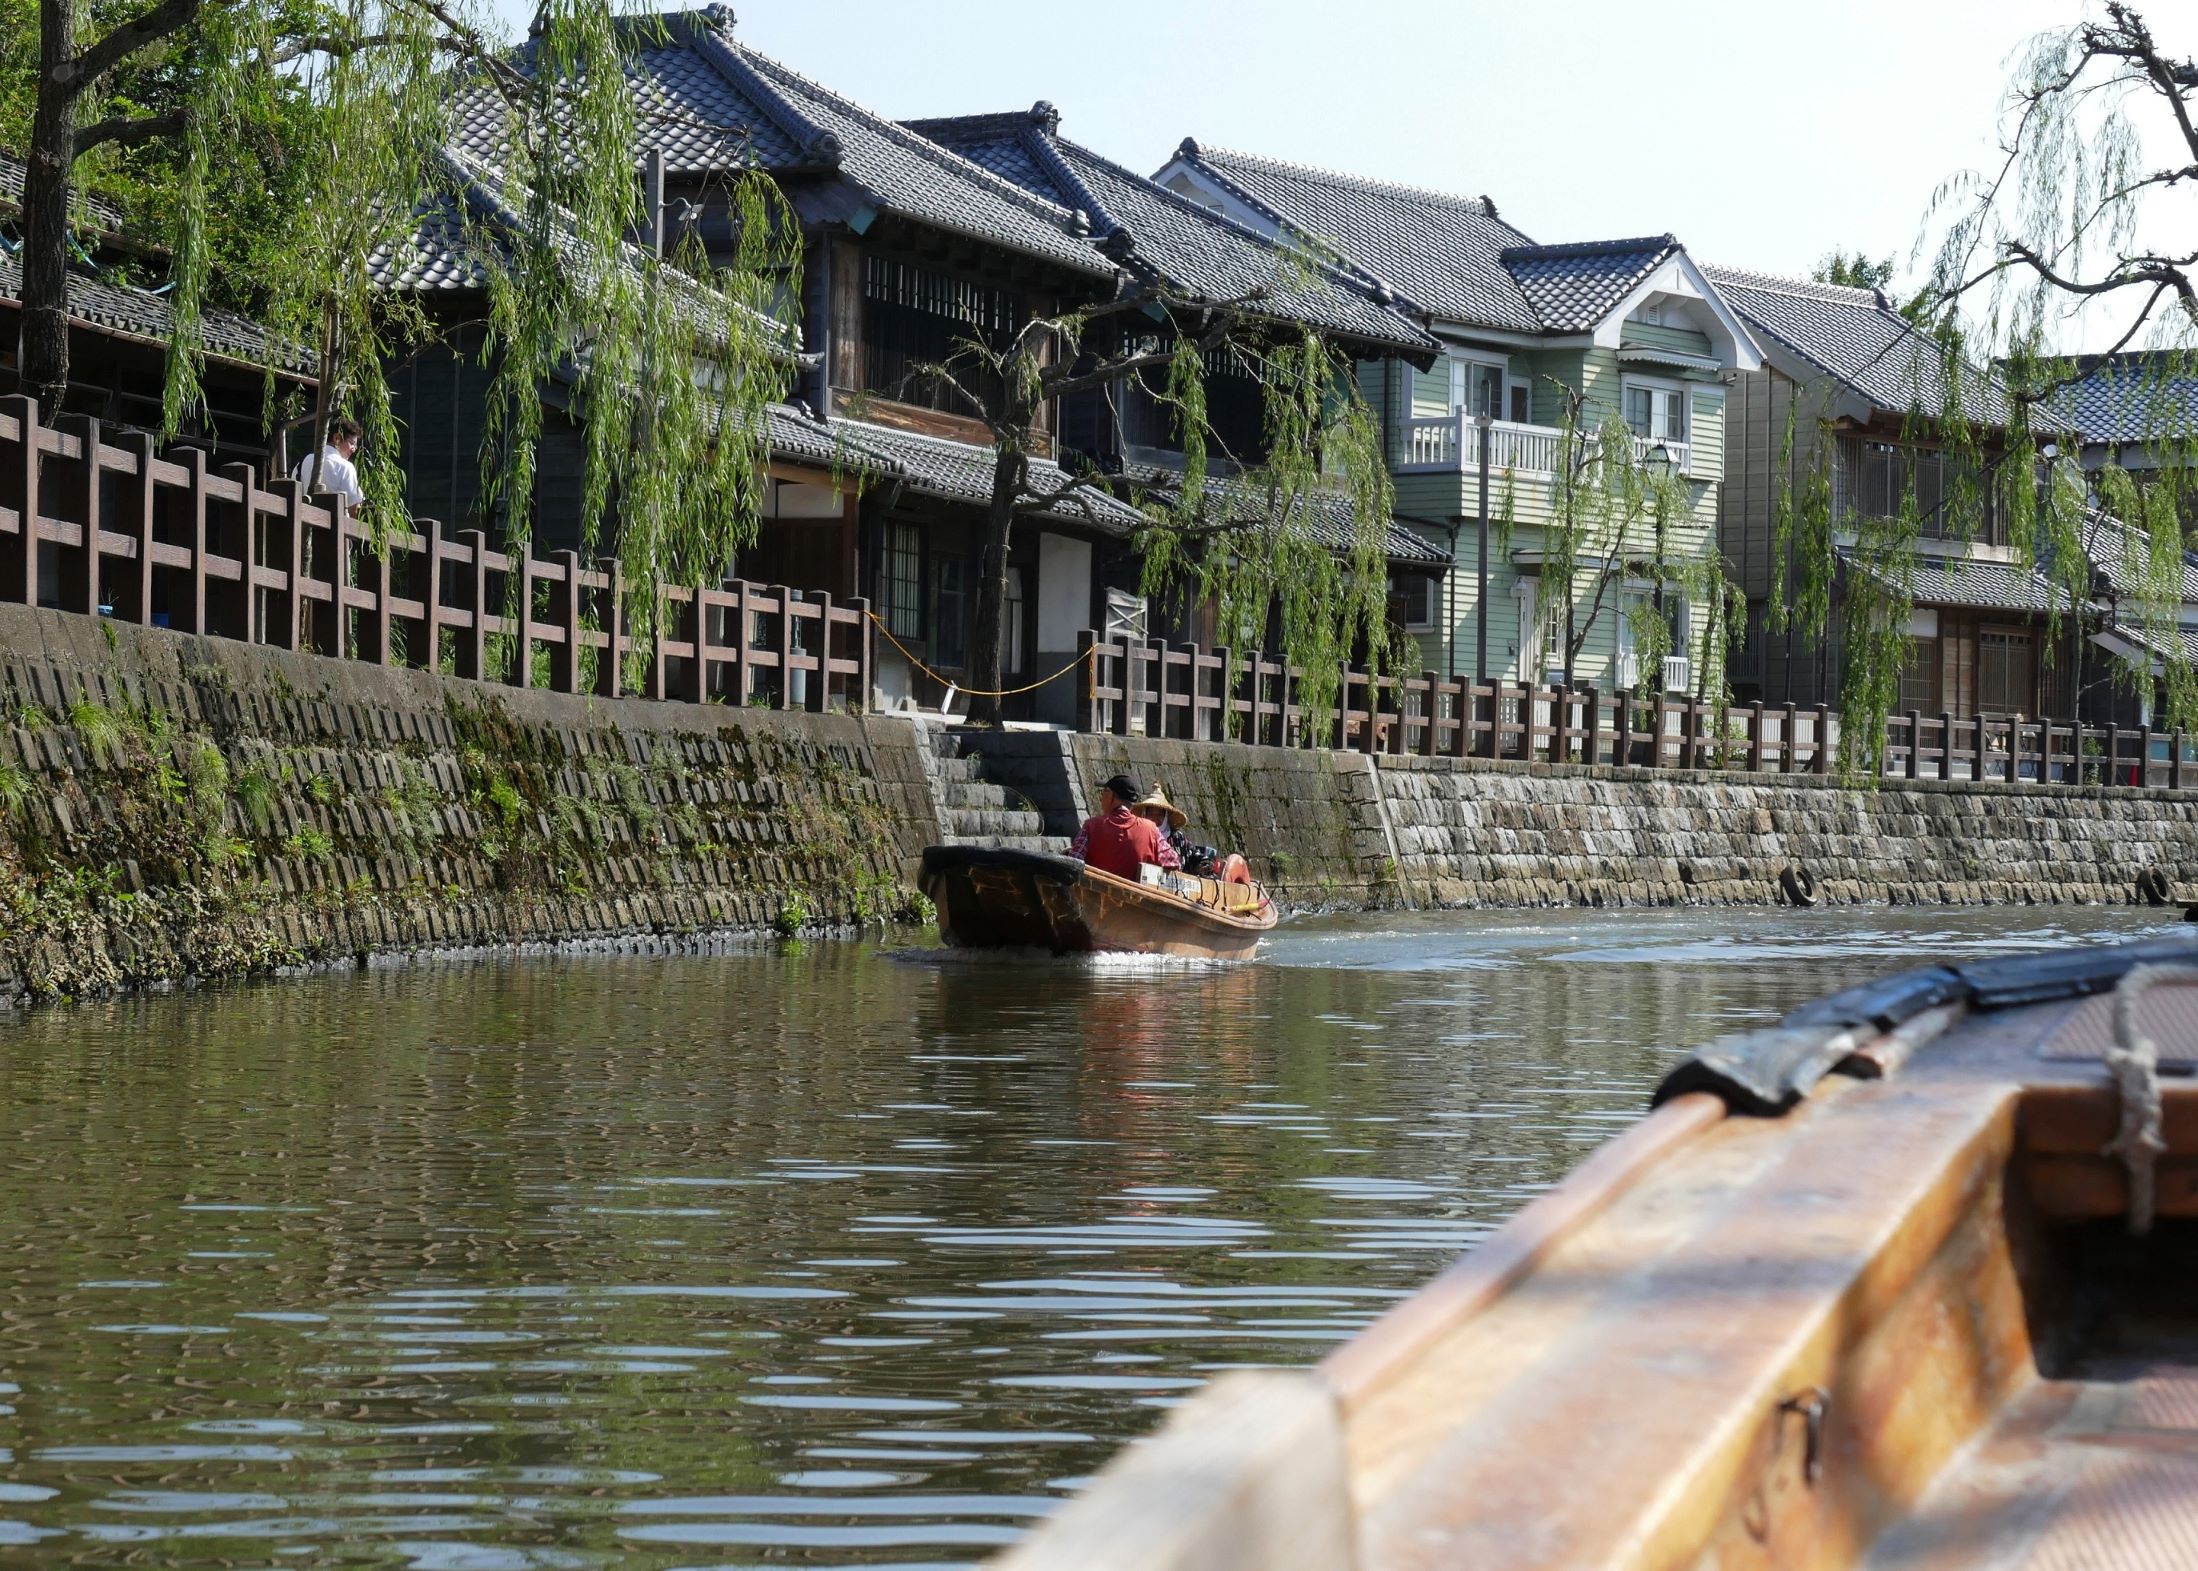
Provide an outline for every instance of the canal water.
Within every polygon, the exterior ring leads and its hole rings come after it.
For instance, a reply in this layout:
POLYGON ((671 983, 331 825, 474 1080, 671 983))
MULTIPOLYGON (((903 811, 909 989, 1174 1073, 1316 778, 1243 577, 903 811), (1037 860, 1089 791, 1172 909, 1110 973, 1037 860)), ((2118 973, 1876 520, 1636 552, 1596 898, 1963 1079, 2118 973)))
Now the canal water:
POLYGON ((0 1563, 190 1566, 372 1565, 467 1571, 544 1566, 967 1566, 1015 1537, 1219 1369, 1312 1361, 1473 1242, 1630 1119, 1681 1048, 1867 975, 1943 956, 2158 930, 2144 913, 1873 910, 1387 915, 1286 923, 1259 964, 1226 970, 995 964, 852 941, 680 961, 586 958, 408 968, 45 1012, 0 1027, 0 1563))

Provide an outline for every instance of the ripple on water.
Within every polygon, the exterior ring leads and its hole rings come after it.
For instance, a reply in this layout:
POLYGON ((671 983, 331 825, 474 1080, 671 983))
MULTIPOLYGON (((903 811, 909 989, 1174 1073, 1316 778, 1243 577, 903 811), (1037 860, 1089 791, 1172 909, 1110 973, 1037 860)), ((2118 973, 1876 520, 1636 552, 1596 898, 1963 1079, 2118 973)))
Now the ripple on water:
POLYGON ((620 959, 408 968, 102 1006, 0 1024, 0 1126, 10 1130, 10 1225, 34 1245, 0 1264, 11 1319, 2 1405, 37 1414, 39 1446, 0 1450, 0 1560, 403 1565, 426 1571, 723 1565, 967 1567, 1020 1534, 1217 1371, 1307 1363, 1366 1323, 1633 1118, 1680 1048, 1876 970, 2084 929, 2099 937, 2149 920, 2131 915, 1877 911, 1426 915, 1285 923, 1257 966, 994 965, 932 951, 886 959, 855 944, 745 950, 685 961, 620 959))

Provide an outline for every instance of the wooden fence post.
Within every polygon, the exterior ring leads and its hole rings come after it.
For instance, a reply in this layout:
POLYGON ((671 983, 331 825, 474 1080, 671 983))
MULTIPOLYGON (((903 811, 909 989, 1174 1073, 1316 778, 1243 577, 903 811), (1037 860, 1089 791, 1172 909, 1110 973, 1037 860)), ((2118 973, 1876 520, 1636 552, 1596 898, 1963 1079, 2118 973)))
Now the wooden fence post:
POLYGON ((1988 728, 1985 714, 1980 711, 1973 718, 1973 778, 1980 783, 1987 778, 1988 758, 1988 728))
POLYGON ((1906 714, 1908 733, 1908 748, 1906 777, 1911 780, 1919 779, 1920 761, 1920 712, 1911 708, 1906 714))
POLYGON ((116 513, 120 531, 132 540, 134 556, 126 578, 117 578, 128 586, 128 595, 115 597, 116 615, 149 627, 153 617, 153 546, 158 497, 154 473, 154 437, 147 431, 118 432, 118 446, 131 458, 136 471, 124 477, 118 489, 116 513))
POLYGON ((1632 761, 1635 690, 1628 687, 1617 694, 1617 726, 1613 757, 1613 767, 1630 767, 1632 761))
POLYGON ((1831 752, 1829 744, 1830 714, 1828 705, 1820 703, 1813 706, 1813 746, 1811 762, 1815 774, 1822 776, 1831 774, 1831 752))
POLYGON ((2183 789, 2183 759, 2185 743, 2185 733, 2181 727, 2176 727, 2172 732, 2169 777, 2170 789, 2179 790, 2183 789))
POLYGON ((1599 767, 1601 760, 1602 710, 1602 696, 1598 687, 1591 685, 1584 690, 1585 743, 1582 762, 1589 767, 1599 767))
POLYGON ((17 420, 20 442, 0 474, 0 506, 16 511, 19 527, 15 538, 0 555, 0 601, 30 605, 38 603, 38 529, 41 455, 39 413, 35 400, 25 395, 0 396, 0 412, 17 420))
POLYGON ((1937 777, 1942 781, 1951 779, 1951 764, 1955 749, 1955 738, 1954 722, 1950 712, 1942 709, 1939 714, 1939 735, 1940 745, 1937 777))
POLYGON ((53 588, 56 602, 61 609, 96 616, 99 602, 98 521, 100 509, 100 487, 97 460, 100 443, 100 422, 87 416, 63 414, 52 423, 55 430, 78 441, 80 456, 74 464, 64 460, 58 467, 60 521, 79 525, 79 546, 58 551, 58 581, 53 588))
POLYGON ((1132 734, 1132 711, 1135 701, 1141 662, 1138 657, 1142 646, 1126 634, 1119 644, 1121 665, 1120 696, 1116 701, 1113 729, 1114 735, 1126 737, 1132 734))
POLYGON ((456 639, 455 672, 461 677, 477 680, 483 679, 485 666, 486 568, 485 562, 486 546, 483 531, 465 529, 457 534, 456 541, 463 554, 461 571, 468 585, 472 625, 456 639))

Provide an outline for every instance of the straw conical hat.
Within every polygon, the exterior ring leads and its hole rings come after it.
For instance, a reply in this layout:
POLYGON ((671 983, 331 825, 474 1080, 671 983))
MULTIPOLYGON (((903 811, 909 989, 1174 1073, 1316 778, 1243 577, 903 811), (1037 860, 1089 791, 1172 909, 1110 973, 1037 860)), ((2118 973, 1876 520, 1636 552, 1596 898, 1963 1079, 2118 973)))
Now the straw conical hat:
POLYGON ((1156 782, 1149 793, 1134 804, 1134 808, 1141 813, 1147 809, 1160 809, 1165 813, 1171 825, 1176 828, 1182 828, 1187 820, 1187 815, 1168 800, 1162 785, 1156 782))

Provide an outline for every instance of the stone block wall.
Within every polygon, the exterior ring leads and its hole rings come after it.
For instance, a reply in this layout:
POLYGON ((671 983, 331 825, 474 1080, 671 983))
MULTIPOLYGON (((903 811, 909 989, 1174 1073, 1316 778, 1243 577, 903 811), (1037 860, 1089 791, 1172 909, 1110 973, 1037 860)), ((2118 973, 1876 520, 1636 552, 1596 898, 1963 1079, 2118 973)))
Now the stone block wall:
POLYGON ((616 939, 671 947, 729 931, 832 927, 884 919, 908 907, 921 848, 939 834, 913 726, 903 721, 567 697, 0 605, 0 1000, 82 994, 127 986, 235 976, 389 951, 616 939))
POLYGON ((1098 782, 1125 769, 1148 788, 1157 781, 1188 816, 1187 832, 1194 841, 1244 853, 1257 877, 1286 903, 1299 908, 1379 906, 1400 900, 1397 856, 1381 801, 1381 783, 1372 760, 1359 754, 1209 744, 1177 740, 1073 735, 1068 757, 1089 797, 1095 799, 1098 782))
POLYGON ((1808 872, 1826 902, 1884 901, 1946 903, 2130 901, 2140 872, 2164 871, 2179 897, 2198 900, 2198 791, 2134 793, 2095 787, 1912 782, 1859 791, 1807 776, 1744 778, 1721 772, 1592 768, 1537 769, 1483 760, 1379 759, 1382 806, 1395 842, 1401 890, 1417 903, 1452 905, 1771 903, 1781 900, 1780 876, 1788 867, 1808 872))

